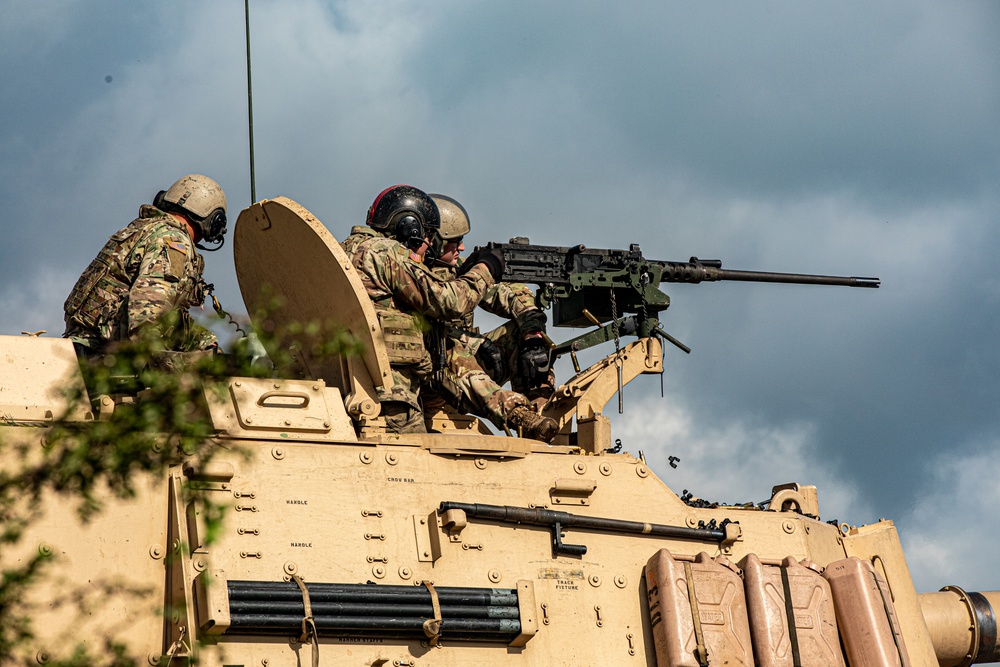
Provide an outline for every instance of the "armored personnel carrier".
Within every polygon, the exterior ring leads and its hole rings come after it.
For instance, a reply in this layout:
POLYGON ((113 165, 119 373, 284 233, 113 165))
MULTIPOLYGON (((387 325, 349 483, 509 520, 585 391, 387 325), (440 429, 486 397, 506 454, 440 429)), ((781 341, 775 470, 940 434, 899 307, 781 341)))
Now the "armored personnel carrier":
MULTIPOLYGON (((605 408, 624 384, 643 374, 662 374, 662 332, 654 315, 670 303, 657 287, 662 280, 781 279, 772 274, 739 275, 712 261, 648 262, 639 252, 540 247, 518 242, 505 246, 509 277, 541 284, 539 299, 552 305, 555 324, 594 326, 592 330, 554 348, 569 355, 596 343, 614 341, 615 351, 562 384, 543 409, 562 426, 552 445, 491 431, 473 417, 449 410, 427 415, 429 434, 387 434, 374 390, 392 381, 379 322, 343 250, 323 224, 293 200, 264 200, 241 212, 233 236, 239 284, 250 313, 271 306, 263 330, 291 321, 316 324, 288 329, 280 343, 291 353, 270 377, 224 377, 198 388, 210 422, 209 457, 182 454, 164 470, 135 471, 131 498, 104 493, 103 510, 84 523, 55 488, 29 500, 32 517, 18 540, 6 540, 0 560, 6 573, 44 561, 43 576, 16 601, 33 622, 8 655, 27 664, 53 664, 86 654, 117 665, 121 654, 149 665, 185 664, 268 667, 307 664, 376 666, 489 665, 805 666, 920 667, 966 665, 1000 660, 994 609, 1000 592, 969 593, 954 585, 932 594, 916 592, 892 521, 857 527, 823 522, 815 486, 781 483, 763 506, 720 506, 677 496, 640 458, 614 448, 605 408), (319 355, 324 335, 345 330, 361 343, 359 355, 319 355)), ((154 399, 145 390, 95 392, 85 384, 71 342, 56 338, 0 336, 0 430, 5 470, 22 473, 43 452, 56 425, 88 429, 154 399), (68 401, 68 387, 84 400, 68 401)), ((878 285, 871 279, 831 279, 843 284, 878 285)), ((165 432, 152 446, 172 448, 171 434, 165 432)))

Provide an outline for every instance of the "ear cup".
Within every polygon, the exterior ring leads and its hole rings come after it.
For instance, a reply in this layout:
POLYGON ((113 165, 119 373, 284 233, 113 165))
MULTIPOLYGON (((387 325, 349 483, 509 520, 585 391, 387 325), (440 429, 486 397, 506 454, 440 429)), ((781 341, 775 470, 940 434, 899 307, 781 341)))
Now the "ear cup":
POLYGON ((153 205, 157 208, 163 210, 164 202, 164 198, 166 194, 166 190, 160 190, 155 196, 153 200, 153 205))
POLYGON ((394 225, 395 235, 395 239, 411 250, 417 251, 424 242, 424 233, 423 226, 417 216, 407 212, 395 220, 394 225))

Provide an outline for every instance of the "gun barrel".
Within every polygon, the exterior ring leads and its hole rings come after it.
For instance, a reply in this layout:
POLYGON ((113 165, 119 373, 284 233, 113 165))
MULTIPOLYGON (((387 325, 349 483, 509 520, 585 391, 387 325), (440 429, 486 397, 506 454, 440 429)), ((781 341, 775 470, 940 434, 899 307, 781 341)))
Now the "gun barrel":
POLYGON ((663 267, 661 282, 680 283, 699 283, 705 281, 733 281, 825 285, 872 288, 879 288, 881 279, 870 277, 838 276, 751 271, 721 269, 721 260, 700 260, 693 256, 690 262, 656 262, 663 267))

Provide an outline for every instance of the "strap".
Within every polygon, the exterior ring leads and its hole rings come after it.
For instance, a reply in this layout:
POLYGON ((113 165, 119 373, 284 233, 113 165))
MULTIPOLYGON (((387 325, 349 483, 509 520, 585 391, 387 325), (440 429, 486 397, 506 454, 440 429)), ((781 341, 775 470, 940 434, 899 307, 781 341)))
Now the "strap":
POLYGON ((780 565, 780 571, 788 630, 788 634, 791 646, 794 667, 802 667, 801 656, 796 627, 790 586, 790 582, 786 566, 780 565))
POLYGON ((318 635, 313 616, 309 593, 307 588, 302 578, 298 575, 292 575, 292 578, 301 590, 303 598, 304 612, 304 616, 302 620, 302 633, 299 639, 300 642, 304 643, 311 640, 312 646, 312 667, 319 667, 319 658, 318 635))
POLYGON ((890 601, 886 599, 885 592, 879 582, 879 578, 873 566, 870 570, 876 587, 882 600, 884 614, 889 625, 892 636, 901 667, 907 667, 908 663, 904 658, 902 649, 893 619, 892 612, 890 606, 890 601))
POLYGON ((425 620, 423 624, 423 631, 428 638, 431 646, 436 646, 441 636, 441 628, 442 624, 441 609, 438 595, 432 583, 428 579, 421 582, 427 589, 431 597, 434 618, 425 620))
POLYGON ((708 652, 705 644, 702 626, 701 625, 699 609, 695 592, 694 579, 691 564, 685 561, 684 566, 686 580, 696 641, 696 647, 695 656, 701 667, 708 667, 709 663, 708 658, 708 652))

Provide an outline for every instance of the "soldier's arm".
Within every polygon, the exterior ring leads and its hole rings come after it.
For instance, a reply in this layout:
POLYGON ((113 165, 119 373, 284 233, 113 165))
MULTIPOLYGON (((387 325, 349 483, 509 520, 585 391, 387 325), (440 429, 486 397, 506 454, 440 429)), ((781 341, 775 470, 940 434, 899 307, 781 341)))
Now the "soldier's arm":
POLYGON ((407 304, 418 312, 435 319, 452 319, 469 313, 479 304, 487 290, 495 284, 487 266, 482 264, 476 265, 462 276, 448 280, 440 279, 424 267, 399 253, 387 253, 383 262, 379 263, 377 269, 384 284, 390 286, 394 297, 407 304))
POLYGON ((191 252, 191 241, 179 235, 172 235, 149 240, 144 246, 137 277, 130 290, 128 301, 128 335, 133 338, 143 327, 159 324, 165 316, 177 306, 183 279, 187 253, 191 252))
POLYGON ((538 310, 533 291, 526 285, 522 283, 509 283, 503 282, 491 287, 486 293, 480 305, 487 312, 506 319, 514 319, 521 318, 530 311, 538 310))

